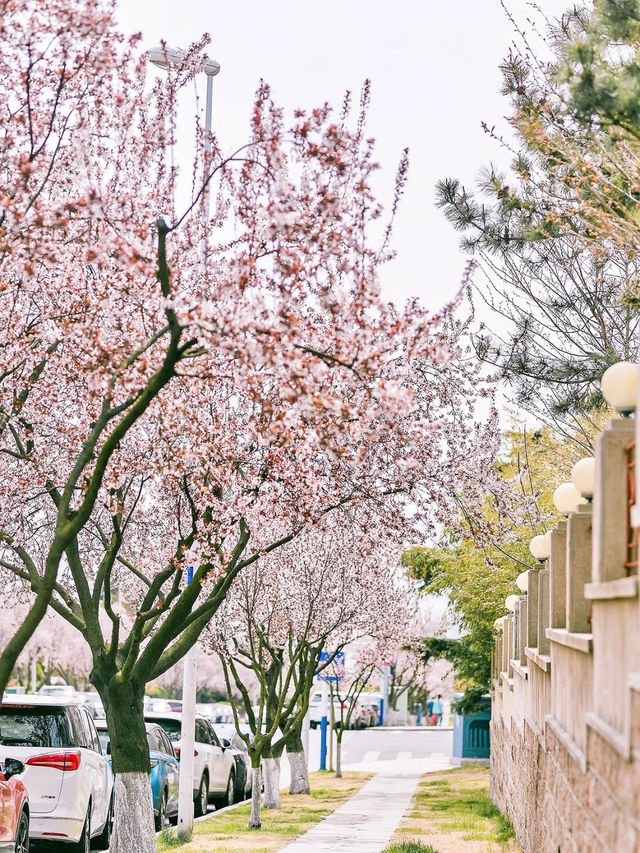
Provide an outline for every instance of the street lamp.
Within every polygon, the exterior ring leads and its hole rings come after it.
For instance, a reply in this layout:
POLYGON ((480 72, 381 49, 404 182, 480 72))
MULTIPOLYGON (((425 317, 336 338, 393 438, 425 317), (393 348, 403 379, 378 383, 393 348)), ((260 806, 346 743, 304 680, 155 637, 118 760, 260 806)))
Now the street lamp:
MULTIPOLYGON (((193 834, 194 804, 192 795, 195 751, 195 711, 197 684, 197 647, 195 643, 185 654, 183 667, 182 742, 179 781, 178 812, 178 837, 184 840, 189 840, 193 834)), ((206 134, 204 142, 205 160, 205 168, 203 200, 203 210, 206 223, 209 217, 209 177, 206 173, 212 123, 213 77, 219 73, 220 67, 218 62, 205 57, 200 70, 207 75, 207 90, 205 116, 205 128, 206 134)), ((148 61, 163 70, 168 71, 181 66, 186 55, 185 51, 179 48, 172 48, 165 45, 150 49, 147 54, 148 61)), ((189 566, 187 576, 189 584, 193 578, 193 567, 189 566)), ((206 241, 203 237, 202 245, 203 255, 206 260, 206 241)))
POLYGON ((528 593, 529 569, 520 573, 516 579, 516 584, 522 593, 528 593))
POLYGON ((624 417, 628 417, 636 410, 638 389, 638 372, 639 368, 636 363, 621 361, 609 367, 604 373, 601 379, 601 388, 604 400, 624 417))
MULTIPOLYGON (((205 154, 208 154, 210 144, 209 135, 211 131, 212 123, 213 77, 220 73, 221 65, 215 60, 205 56, 200 70, 207 75, 207 88, 205 114, 205 130, 207 134, 205 141, 205 154)), ((148 62, 164 70, 169 70, 180 67, 187 53, 183 49, 164 46, 156 46, 147 52, 148 62)), ((207 181, 204 193, 205 209, 205 215, 208 219, 209 211, 209 186, 207 181)))
POLYGON ((590 503, 593 497, 595 484, 595 474, 596 462, 595 457, 585 457, 574 464, 571 474, 571 481, 584 498, 590 503))
POLYGON ((553 494, 553 502, 556 508, 562 515, 567 516, 577 511, 578 506, 586 502, 576 487, 572 482, 567 482, 557 487, 553 494))

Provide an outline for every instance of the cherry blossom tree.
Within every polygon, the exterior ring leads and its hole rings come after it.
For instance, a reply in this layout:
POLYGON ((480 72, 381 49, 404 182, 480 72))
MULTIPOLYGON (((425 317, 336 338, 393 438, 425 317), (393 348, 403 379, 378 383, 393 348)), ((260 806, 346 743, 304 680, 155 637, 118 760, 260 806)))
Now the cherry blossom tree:
MULTIPOLYGON (((251 732, 241 734, 247 744, 253 767, 253 795, 250 827, 260 828, 261 772, 264 768, 264 808, 277 808, 280 804, 279 787, 280 759, 285 746, 291 766, 292 793, 309 792, 309 783, 301 735, 302 724, 309 707, 309 694, 318 673, 332 671, 336 655, 346 644, 375 630, 388 639, 402 615, 396 565, 400 549, 396 551, 396 560, 387 544, 367 541, 348 513, 340 512, 329 527, 308 532, 285 546, 263 566, 243 573, 236 580, 211 627, 212 640, 221 657, 230 697, 233 691, 240 691, 251 732), (261 685, 257 704, 246 688, 244 675, 239 666, 251 670, 261 685)), ((239 713, 234 709, 238 728, 239 713)))
MULTIPOLYGON (((115 852, 155 850, 142 703, 145 684, 170 669, 198 639, 241 571, 267 563, 270 555, 337 508, 367 506, 393 536, 449 513, 456 489, 487 471, 496 443, 495 420, 473 424, 480 386, 471 366, 462 359, 461 329, 448 310, 432 316, 414 301, 402 310, 382 300, 377 271, 392 255, 389 245, 394 208, 385 227, 370 185, 376 165, 364 127, 368 87, 354 122, 347 102, 336 117, 328 106, 297 114, 289 126, 264 85, 258 88, 247 145, 229 156, 198 127, 190 204, 177 206, 179 172, 173 161, 178 96, 202 65, 207 38, 190 48, 182 65, 152 85, 146 80, 146 55, 116 30, 111 5, 101 0, 6 1, 0 4, 0 92, 5 118, 0 146, 0 351, 0 559, 3 603, 27 602, 28 614, 0 653, 0 690, 49 605, 82 635, 92 654, 91 678, 106 708, 116 782, 115 852), (215 199, 214 215, 205 217, 206 192, 215 199), (189 565, 197 566, 192 583, 185 583, 189 565)), ((404 158, 397 177, 396 205, 403 190, 407 166, 404 158)))

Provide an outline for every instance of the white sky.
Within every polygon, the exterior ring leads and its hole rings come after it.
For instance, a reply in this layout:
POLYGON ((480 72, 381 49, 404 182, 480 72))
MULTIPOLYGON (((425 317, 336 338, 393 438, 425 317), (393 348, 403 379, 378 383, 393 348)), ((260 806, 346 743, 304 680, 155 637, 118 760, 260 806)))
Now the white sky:
MULTIPOLYGON (((172 46, 186 46, 207 31, 214 37, 210 53, 223 67, 215 81, 213 121, 216 133, 227 151, 247 140, 253 94, 261 77, 271 84, 277 101, 289 111, 297 107, 313 108, 327 100, 339 107, 346 88, 357 94, 365 77, 372 78, 373 88, 368 132, 378 140, 377 158, 383 167, 378 192, 383 200, 389 198, 398 159, 405 145, 411 149, 411 166, 408 186, 397 222, 395 243, 399 256, 384 274, 385 295, 398 301, 415 295, 435 311, 457 291, 465 261, 458 248, 458 236, 434 205, 434 185, 440 177, 455 176, 472 183, 487 162, 507 163, 505 156, 482 130, 481 121, 505 130, 508 104, 500 95, 499 64, 515 34, 498 0, 397 0, 393 3, 367 0, 324 0, 315 4, 301 0, 249 0, 214 4, 205 0, 119 0, 119 18, 126 32, 142 32, 146 48, 164 39, 172 46)), ((538 0, 543 11, 550 16, 560 15, 568 0, 538 0)), ((520 21, 531 11, 526 0, 509 0, 509 5, 520 21)))

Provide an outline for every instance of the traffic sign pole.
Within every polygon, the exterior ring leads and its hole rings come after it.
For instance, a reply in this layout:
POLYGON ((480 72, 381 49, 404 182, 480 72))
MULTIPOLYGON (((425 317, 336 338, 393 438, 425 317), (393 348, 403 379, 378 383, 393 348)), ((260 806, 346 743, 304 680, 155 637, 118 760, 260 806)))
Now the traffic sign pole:
POLYGON ((326 681, 324 681, 322 689, 323 694, 322 701, 321 732, 320 755, 320 770, 326 770, 327 748, 328 709, 328 685, 326 681))

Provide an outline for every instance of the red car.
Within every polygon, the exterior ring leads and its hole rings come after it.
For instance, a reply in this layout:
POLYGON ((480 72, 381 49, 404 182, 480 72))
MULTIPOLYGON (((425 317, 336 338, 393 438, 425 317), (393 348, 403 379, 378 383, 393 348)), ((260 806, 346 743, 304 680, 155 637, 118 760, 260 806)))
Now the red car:
POLYGON ((25 766, 21 761, 11 758, 6 758, 4 765, 0 765, 0 853, 29 853, 29 811, 27 791, 21 780, 16 777, 25 771, 25 766))

